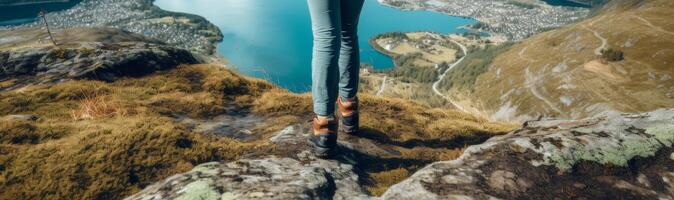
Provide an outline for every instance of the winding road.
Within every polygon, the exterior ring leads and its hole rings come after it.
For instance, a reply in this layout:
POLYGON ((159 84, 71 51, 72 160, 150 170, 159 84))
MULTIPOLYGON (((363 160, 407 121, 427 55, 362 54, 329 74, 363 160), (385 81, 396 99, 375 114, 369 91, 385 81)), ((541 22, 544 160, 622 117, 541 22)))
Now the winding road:
POLYGON ((596 31, 587 27, 588 26, 584 26, 585 29, 593 33, 596 38, 600 39, 602 43, 601 46, 600 46, 594 50, 594 53, 599 56, 603 55, 602 54, 602 50, 606 49, 608 45, 608 43, 607 39, 603 37, 596 31))
POLYGON ((442 97, 448 101, 455 107, 463 112, 467 112, 467 110, 454 101, 454 100, 447 96, 442 94, 438 89, 438 87, 440 83, 448 73, 450 71, 465 59, 465 58, 468 54, 467 49, 464 45, 457 42, 453 40, 449 40, 453 43, 459 46, 464 54, 465 55, 451 65, 439 76, 437 81, 433 83, 432 88, 432 89, 436 95, 438 95, 442 97))
MULTIPOLYGON (((607 39, 602 36, 601 35, 600 33, 583 24, 582 27, 587 30, 593 33, 595 37, 599 39, 602 43, 599 47, 595 49, 594 53, 599 56, 603 55, 602 54, 602 50, 606 49, 608 47, 608 43, 607 39)), ((603 19, 605 16, 600 17, 600 18, 593 21, 589 23, 589 26, 593 26, 594 24, 595 23, 603 19)))
POLYGON ((379 96, 383 93, 386 86, 386 83, 388 76, 384 76, 381 86, 377 93, 376 92, 375 96, 379 96))

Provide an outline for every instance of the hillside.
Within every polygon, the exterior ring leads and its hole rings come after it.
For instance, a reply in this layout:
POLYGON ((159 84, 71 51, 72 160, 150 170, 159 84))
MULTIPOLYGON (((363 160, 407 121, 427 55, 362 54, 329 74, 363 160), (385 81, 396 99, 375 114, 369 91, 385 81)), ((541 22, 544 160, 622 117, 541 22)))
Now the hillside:
POLYGON ((646 1, 613 1, 600 10, 597 15, 572 25, 539 34, 514 45, 506 51, 493 58, 486 72, 479 75, 471 91, 448 87, 446 93, 460 98, 465 106, 480 110, 495 120, 519 121, 540 117, 582 118, 608 112, 641 112, 674 106, 674 67, 674 16, 671 11, 674 7, 674 2, 667 0, 648 0, 646 1))
MULTIPOLYGON (((176 199, 228 200, 237 199, 532 199, 674 199, 674 112, 669 100, 653 94, 671 89, 671 46, 671 21, 664 17, 673 4, 662 0, 631 4, 610 4, 598 17, 562 29, 544 33, 518 44, 498 46, 486 41, 469 41, 426 33, 411 33, 412 40, 404 41, 395 62, 407 60, 412 62, 387 72, 364 75, 364 92, 359 94, 361 111, 361 131, 354 135, 340 134, 338 147, 341 154, 332 159, 319 159, 312 154, 306 137, 311 133, 311 94, 295 94, 259 79, 244 76, 210 56, 220 33, 201 17, 164 12, 148 4, 149 0, 96 1, 86 0, 76 8, 104 9, 54 13, 64 24, 68 17, 113 12, 115 7, 124 12, 117 18, 94 20, 96 28, 76 26, 81 20, 52 30, 58 45, 52 45, 43 29, 29 25, 0 32, 0 199, 118 199, 141 200, 176 199), (547 103, 521 100, 516 95, 548 95, 547 81, 570 79, 568 90, 590 86, 614 85, 632 90, 601 89, 605 93, 620 93, 615 98, 631 95, 633 103, 603 99, 616 105, 670 108, 640 114, 608 112, 606 116, 576 120, 540 119, 527 121, 521 125, 493 121, 479 115, 446 108, 447 99, 420 101, 431 94, 439 70, 457 66, 456 74, 447 74, 452 79, 449 94, 460 103, 486 110, 499 91, 514 87, 504 98, 519 105, 507 104, 505 116, 516 116, 519 110, 527 111, 521 116, 585 116, 570 108, 551 115, 547 103), (615 27, 626 12, 652 29, 644 29, 650 38, 615 27), (594 54, 602 44, 593 39, 606 38, 612 50, 603 57, 594 54), (445 66, 432 66, 438 55, 453 56, 440 58, 445 66), (145 27, 157 34, 137 35, 145 27), (466 60, 466 64, 446 66, 448 62, 466 60), (547 64, 561 58, 564 65, 547 64), (525 85, 518 85, 520 76, 524 76, 525 85), (570 52, 568 45, 582 47, 570 52), (420 55, 403 59, 408 53, 420 55), (645 68, 629 67, 637 63, 645 68), (413 68, 421 62, 423 68, 413 68)), ((580 96, 588 91, 577 89, 580 96)), ((390 40, 383 45, 398 43, 390 40)))
MULTIPOLYGON (((0 43, 0 169, 0 199, 120 199, 170 175, 184 172, 199 164, 212 161, 230 162, 240 159, 255 159, 273 155, 290 158, 300 152, 296 146, 271 142, 272 136, 287 129, 298 131, 302 135, 309 132, 308 121, 311 117, 311 99, 309 94, 293 94, 261 80, 242 76, 218 64, 193 64, 198 61, 187 52, 131 33, 112 29, 78 29, 61 29, 54 34, 62 38, 58 47, 32 40, 44 36, 44 32, 33 29, 0 32, 2 38, 15 38, 0 43)), ((482 142, 492 136, 503 134, 516 127, 510 124, 492 123, 485 119, 446 109, 434 109, 415 103, 398 99, 385 99, 363 94, 362 133, 359 137, 342 136, 342 140, 361 151, 354 152, 350 162, 358 168, 359 181, 370 194, 381 194, 391 185, 397 183, 428 163, 457 158, 465 146, 482 142)), ((306 146, 303 139, 296 145, 306 146)))

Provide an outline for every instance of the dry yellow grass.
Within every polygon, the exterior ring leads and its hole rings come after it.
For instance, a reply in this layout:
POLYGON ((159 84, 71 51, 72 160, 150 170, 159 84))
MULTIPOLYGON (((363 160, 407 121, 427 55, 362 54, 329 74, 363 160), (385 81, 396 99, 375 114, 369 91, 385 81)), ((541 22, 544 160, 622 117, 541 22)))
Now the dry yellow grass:
POLYGON ((121 102, 112 99, 108 96, 97 96, 93 97, 88 97, 80 101, 79 109, 73 110, 71 113, 72 118, 76 120, 87 119, 92 119, 105 118, 109 117, 116 116, 122 117, 127 115, 128 111, 122 106, 121 102))
POLYGON ((371 176, 380 182, 379 186, 367 188, 369 192, 376 195, 380 195, 384 193, 389 187, 403 180, 411 175, 411 174, 407 169, 403 168, 399 168, 397 169, 389 170, 377 173, 373 173, 371 176))
MULTIPOLYGON (((389 187, 407 177, 424 165, 433 162, 443 160, 451 160, 460 156, 466 146, 470 144, 475 144, 495 135, 503 134, 517 127, 516 125, 501 123, 492 123, 487 120, 454 110, 434 108, 407 100, 392 98, 385 98, 368 95, 360 95, 361 105, 361 131, 358 137, 370 139, 378 146, 396 151, 398 155, 391 155, 374 158, 370 157, 359 160, 358 167, 365 171, 365 185, 367 190, 374 195, 381 195, 389 187)), ((278 90, 273 90, 262 95, 254 104, 253 108, 255 112, 274 117, 291 116, 298 116, 294 120, 311 115, 311 94, 293 94, 278 90)))
POLYGON ((475 85, 474 102, 482 102, 476 107, 482 107, 490 114, 498 113, 495 118, 507 120, 516 120, 518 115, 533 118, 543 115, 551 117, 574 118, 583 118, 608 111, 629 112, 642 112, 674 106, 674 71, 671 66, 674 61, 674 31, 674 15, 670 14, 674 6, 674 2, 670 0, 651 0, 632 5, 627 1, 613 1, 596 16, 559 29, 539 34, 521 42, 495 58, 488 72, 480 75, 475 85), (617 62, 598 63, 599 53, 601 47, 616 49, 625 53, 625 59, 617 62))
MULTIPOLYGON (((432 91, 432 84, 428 83, 412 82, 406 82, 397 77, 392 77, 388 76, 386 80, 386 85, 380 96, 384 98, 396 98, 411 101, 431 107, 447 107, 448 103, 445 99, 439 96, 432 91)), ((375 96, 380 90, 384 74, 382 73, 369 73, 371 74, 361 75, 360 93, 375 96)))
MULTIPOLYGON (((123 79, 109 83, 85 80, 64 82, 55 85, 31 87, 0 93, 0 116, 12 114, 31 114, 41 117, 36 121, 19 121, 5 118, 0 125, 0 192, 0 199, 119 199, 168 176, 189 170, 192 166, 209 161, 231 161, 247 155, 264 155, 274 153, 274 148, 265 138, 290 124, 299 123, 311 115, 311 98, 309 94, 293 94, 273 86, 261 80, 243 77, 229 70, 209 65, 186 66, 144 77, 123 79), (243 142, 227 138, 194 133, 182 124, 176 122, 171 116, 186 116, 201 119, 230 112, 240 111, 244 109, 268 118, 266 126, 254 132, 263 136, 258 140, 243 142)), ((504 133, 515 127, 507 124, 495 124, 476 117, 450 110, 436 109, 400 99, 387 99, 363 95, 362 100, 364 137, 400 152, 398 156, 379 158, 382 162, 362 164, 369 176, 368 188, 375 194, 380 194, 384 189, 406 177, 423 164, 438 160, 452 159, 458 156, 465 144, 481 140, 492 135, 504 133)))
POLYGON ((205 116, 216 115, 227 111, 224 107, 224 101, 241 101, 242 106, 246 104, 245 99, 273 86, 258 80, 240 77, 228 70, 206 65, 196 65, 177 69, 143 78, 124 79, 111 83, 92 81, 70 81, 52 86, 32 87, 20 90, 0 93, 0 116, 10 114, 32 114, 40 117, 39 121, 18 121, 7 119, 0 124, 0 188, 0 199, 118 199, 137 191, 143 187, 167 176, 189 170, 193 165, 214 160, 233 160, 248 152, 270 149, 267 145, 255 142, 243 143, 230 139, 195 134, 168 117, 172 115, 205 116))

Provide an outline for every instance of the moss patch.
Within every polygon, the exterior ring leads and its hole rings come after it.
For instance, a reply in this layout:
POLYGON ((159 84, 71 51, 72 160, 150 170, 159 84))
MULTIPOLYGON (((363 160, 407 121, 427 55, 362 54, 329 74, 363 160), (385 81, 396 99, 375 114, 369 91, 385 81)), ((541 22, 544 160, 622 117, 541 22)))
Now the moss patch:
POLYGON ((185 188, 181 191, 183 192, 180 196, 175 199, 177 200, 193 200, 197 199, 204 200, 216 200, 220 199, 220 194, 211 186, 212 182, 207 179, 203 180, 199 180, 191 183, 185 186, 185 188))
POLYGON ((673 145, 674 141, 674 126, 670 125, 671 126, 662 127, 658 127, 646 130, 646 133, 655 136, 659 142, 660 142, 665 145, 670 147, 673 145))

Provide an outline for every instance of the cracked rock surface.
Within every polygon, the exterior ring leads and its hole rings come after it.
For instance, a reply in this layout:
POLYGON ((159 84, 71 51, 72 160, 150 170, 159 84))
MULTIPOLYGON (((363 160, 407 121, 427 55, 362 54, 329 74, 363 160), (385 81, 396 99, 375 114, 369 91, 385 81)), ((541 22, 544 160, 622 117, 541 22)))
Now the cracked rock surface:
POLYGON ((298 149, 298 154, 287 157, 269 156, 257 159, 243 159, 226 163, 211 162, 200 165, 194 168, 189 172, 172 176, 163 181, 154 184, 146 188, 141 192, 127 198, 127 200, 191 199, 215 200, 240 199, 372 199, 359 184, 359 177, 352 164, 336 160, 326 160, 317 158, 309 151, 308 146, 300 144, 306 142, 306 130, 298 126, 288 126, 269 139, 271 143, 284 146, 290 149, 298 149))
MULTIPOLYGON (((343 159, 333 160, 316 159, 307 149, 301 149, 301 153, 287 157, 273 156, 256 159, 244 159, 227 163, 208 163, 195 167, 192 171, 174 176, 150 186, 126 199, 133 200, 172 199, 672 199, 674 195, 674 165, 672 145, 674 141, 674 109, 638 114, 622 114, 583 120, 551 120, 527 122, 524 127, 503 136, 495 137, 482 144, 469 147, 459 159, 432 163, 402 182, 393 186, 380 197, 374 197, 364 192, 358 180, 358 169, 343 159)), ((303 148, 306 135, 302 129, 291 126, 280 131, 270 139, 270 143, 303 148)), ((341 141, 342 148, 353 148, 349 142, 341 141)))
POLYGON ((436 162, 420 170, 411 177, 392 187, 383 195, 384 199, 551 199, 674 199, 673 181, 674 161, 671 157, 674 138, 674 110, 670 109, 635 115, 619 114, 606 117, 574 121, 556 120, 529 122, 523 128, 503 136, 492 138, 483 144, 469 147, 459 159, 451 161, 436 162))

